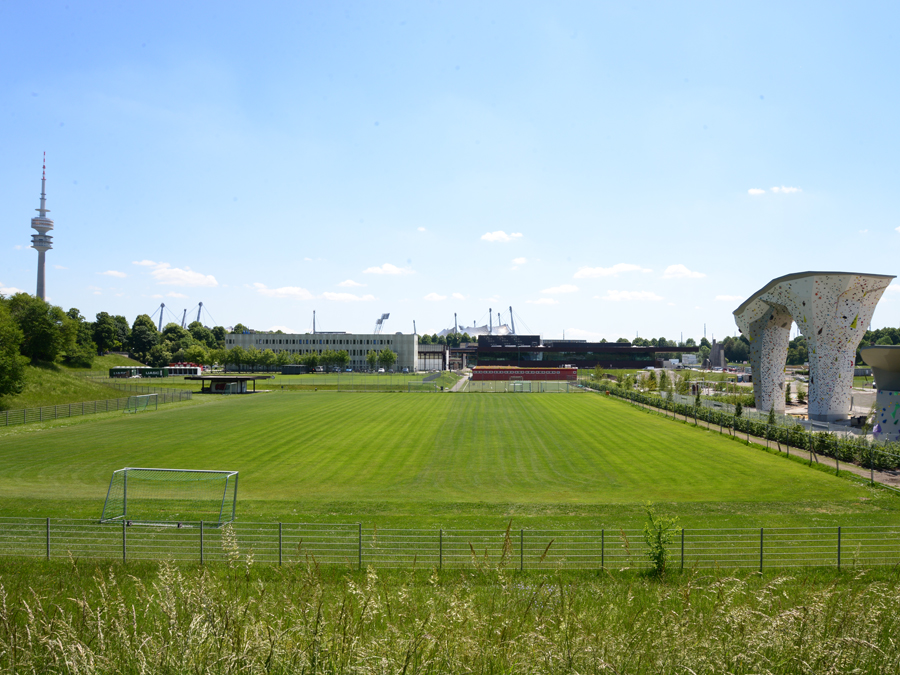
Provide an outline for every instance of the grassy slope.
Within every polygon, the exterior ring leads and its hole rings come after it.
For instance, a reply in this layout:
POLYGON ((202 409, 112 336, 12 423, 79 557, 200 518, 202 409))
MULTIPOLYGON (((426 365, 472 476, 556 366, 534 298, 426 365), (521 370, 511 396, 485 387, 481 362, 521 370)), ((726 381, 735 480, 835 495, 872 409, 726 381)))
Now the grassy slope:
POLYGON ((26 383, 24 391, 19 395, 0 397, 0 410, 8 410, 114 398, 121 396, 109 388, 85 379, 79 376, 89 372, 108 374, 108 368, 113 366, 137 363, 128 358, 114 355, 95 358, 93 369, 81 369, 69 368, 60 364, 37 363, 26 367, 26 383))
POLYGON ((897 498, 880 491, 839 479, 705 431, 653 417, 617 401, 589 395, 555 396, 430 396, 318 392, 211 398, 201 405, 170 407, 136 416, 108 415, 63 426, 48 426, 0 434, 0 515, 97 516, 113 469, 128 465, 241 470, 239 512, 243 520, 318 520, 378 522, 379 526, 494 526, 508 518, 533 526, 615 527, 642 522, 644 501, 664 503, 687 525, 746 526, 804 524, 881 524, 897 522, 897 498))

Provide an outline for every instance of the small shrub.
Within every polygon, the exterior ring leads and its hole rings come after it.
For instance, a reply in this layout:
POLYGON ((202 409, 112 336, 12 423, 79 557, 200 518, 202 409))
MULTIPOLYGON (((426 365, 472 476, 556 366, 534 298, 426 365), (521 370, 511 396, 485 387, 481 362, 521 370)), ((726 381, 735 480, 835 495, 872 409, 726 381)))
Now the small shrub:
POLYGON ((668 545, 674 540, 677 518, 656 513, 652 505, 649 502, 646 506, 647 520, 644 526, 644 536, 648 549, 648 556, 653 566, 653 571, 656 576, 664 576, 669 558, 668 545))

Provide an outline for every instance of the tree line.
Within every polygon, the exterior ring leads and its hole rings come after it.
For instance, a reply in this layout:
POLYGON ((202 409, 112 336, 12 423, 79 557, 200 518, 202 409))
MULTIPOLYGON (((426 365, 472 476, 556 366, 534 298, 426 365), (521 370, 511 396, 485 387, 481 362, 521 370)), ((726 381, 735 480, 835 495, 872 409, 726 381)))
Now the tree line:
MULTIPOLYGON (((96 356, 109 352, 128 352, 137 360, 149 366, 164 367, 170 363, 189 362, 209 366, 217 364, 254 369, 302 363, 312 370, 320 366, 345 369, 351 362, 347 350, 325 350, 321 353, 302 354, 242 347, 225 348, 228 330, 220 325, 209 329, 196 320, 185 328, 170 322, 160 332, 151 317, 142 313, 130 324, 124 316, 99 312, 91 322, 76 307, 66 310, 26 293, 18 293, 8 297, 0 295, 0 396, 20 393, 25 385, 26 367, 29 363, 59 363, 78 368, 91 368, 96 356)), ((378 367, 391 368, 397 361, 397 354, 386 348, 367 354, 367 365, 373 370, 378 367)), ((237 324, 232 331, 235 335, 249 331, 245 326, 237 324)))

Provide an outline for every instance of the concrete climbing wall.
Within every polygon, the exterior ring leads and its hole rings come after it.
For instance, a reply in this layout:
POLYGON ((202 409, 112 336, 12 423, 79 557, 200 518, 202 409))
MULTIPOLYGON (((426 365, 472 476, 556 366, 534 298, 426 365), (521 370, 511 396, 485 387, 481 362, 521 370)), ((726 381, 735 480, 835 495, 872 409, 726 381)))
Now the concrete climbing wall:
POLYGON ((878 437, 878 441, 893 442, 900 440, 900 392, 892 391, 878 390, 876 397, 876 421, 880 425, 882 434, 878 437))
POLYGON ((865 332, 877 304, 893 276, 830 272, 806 272, 781 277, 772 281, 746 301, 734 312, 736 321, 752 344, 759 340, 759 377, 754 363, 754 378, 757 400, 766 400, 778 386, 777 367, 771 364, 780 361, 782 370, 786 356, 786 344, 782 356, 780 340, 765 337, 772 329, 770 325, 779 321, 775 315, 766 323, 765 309, 790 316, 807 339, 810 368, 809 395, 809 417, 814 420, 833 421, 848 417, 856 349, 865 332), (768 367, 764 366, 766 359, 770 360, 768 367))
POLYGON ((770 304, 760 300, 736 318, 738 324, 742 332, 750 342, 750 360, 753 372, 755 401, 757 411, 768 412, 773 409, 777 413, 783 413, 785 409, 784 385, 785 381, 784 369, 790 338, 790 328, 793 321, 789 312, 782 306, 770 304))

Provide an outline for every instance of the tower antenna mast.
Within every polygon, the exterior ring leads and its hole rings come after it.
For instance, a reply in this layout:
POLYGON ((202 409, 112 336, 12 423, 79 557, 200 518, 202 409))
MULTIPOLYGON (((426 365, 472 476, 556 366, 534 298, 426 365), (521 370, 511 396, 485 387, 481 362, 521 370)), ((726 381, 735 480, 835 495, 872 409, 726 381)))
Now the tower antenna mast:
POLYGON ((36 209, 39 213, 38 217, 32 218, 30 226, 38 232, 32 235, 32 247, 38 251, 38 262, 36 296, 41 299, 45 299, 45 252, 52 249, 52 236, 47 233, 54 228, 54 221, 45 216, 49 211, 46 207, 46 195, 45 191, 46 173, 46 152, 44 152, 42 175, 42 184, 40 202, 40 208, 36 209))

